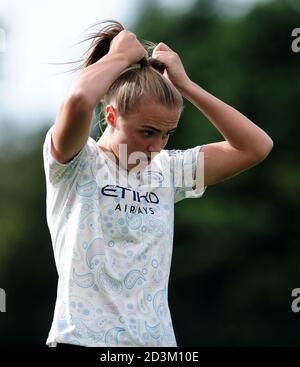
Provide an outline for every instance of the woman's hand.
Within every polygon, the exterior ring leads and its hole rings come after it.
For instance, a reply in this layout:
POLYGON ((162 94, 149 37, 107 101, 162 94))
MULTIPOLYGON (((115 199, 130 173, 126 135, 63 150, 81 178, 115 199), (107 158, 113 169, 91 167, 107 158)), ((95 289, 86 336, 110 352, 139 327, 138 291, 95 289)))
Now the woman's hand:
POLYGON ((109 54, 117 54, 121 55, 126 60, 129 65, 136 63, 143 58, 148 56, 148 54, 144 47, 138 40, 135 34, 126 30, 122 30, 118 35, 114 37, 110 45, 109 54))
POLYGON ((160 42, 154 49, 152 55, 153 58, 157 59, 166 65, 166 69, 163 75, 180 91, 190 80, 187 75, 185 71, 182 63, 178 54, 176 53, 164 43, 160 42))

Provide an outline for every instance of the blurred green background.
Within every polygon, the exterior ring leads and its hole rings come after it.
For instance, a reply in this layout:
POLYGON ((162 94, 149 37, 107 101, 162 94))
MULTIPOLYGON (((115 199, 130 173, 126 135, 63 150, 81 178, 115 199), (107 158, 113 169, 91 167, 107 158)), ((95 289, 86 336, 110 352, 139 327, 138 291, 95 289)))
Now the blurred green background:
MULTIPOLYGON (((189 77, 203 88, 243 113, 269 134, 275 145, 267 159, 257 166, 231 179, 208 188, 201 199, 183 201, 175 205, 175 234, 172 266, 169 287, 169 303, 178 346, 300 346, 300 314, 291 312, 292 289, 299 287, 300 231, 300 166, 299 151, 300 137, 299 114, 300 78, 300 54, 292 50, 292 30, 300 26, 300 9, 296 1, 280 0, 257 5, 247 14, 233 18, 220 16, 216 11, 219 2, 198 0, 188 12, 168 14, 155 2, 144 1, 135 25, 131 30, 140 38, 158 43, 163 41, 179 54, 189 77)), ((57 276, 48 228, 46 223, 45 186, 42 157, 42 146, 47 128, 22 138, 26 150, 19 151, 3 139, 0 154, 1 195, 0 208, 0 287, 7 291, 7 313, 0 313, 0 345, 44 345, 50 328, 56 296, 57 276)), ((202 144, 223 140, 219 132, 193 105, 185 100, 185 108, 176 134, 166 148, 184 149, 202 144)), ((97 136, 98 132, 94 121, 92 136, 97 136)), ((45 124, 49 127, 54 123, 54 117, 45 124)), ((18 138, 17 130, 9 133, 18 138)))

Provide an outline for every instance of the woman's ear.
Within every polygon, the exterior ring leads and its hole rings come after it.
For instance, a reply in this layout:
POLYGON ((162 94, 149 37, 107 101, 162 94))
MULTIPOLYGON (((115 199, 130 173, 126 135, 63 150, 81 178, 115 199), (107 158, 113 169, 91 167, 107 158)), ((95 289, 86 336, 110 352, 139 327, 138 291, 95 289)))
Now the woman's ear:
POLYGON ((105 107, 105 115, 107 124, 108 124, 113 127, 115 127, 116 121, 116 111, 114 107, 110 104, 105 107))

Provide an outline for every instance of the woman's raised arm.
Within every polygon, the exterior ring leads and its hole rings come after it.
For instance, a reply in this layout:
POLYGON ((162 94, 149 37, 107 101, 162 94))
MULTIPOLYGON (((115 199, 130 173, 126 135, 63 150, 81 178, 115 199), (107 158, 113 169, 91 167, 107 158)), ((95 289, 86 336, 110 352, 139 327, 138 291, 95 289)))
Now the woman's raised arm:
POLYGON ((69 161, 78 154, 86 143, 90 132, 93 110, 106 93, 110 86, 127 66, 138 61, 144 57, 147 52, 139 42, 134 34, 128 31, 123 30, 112 40, 109 52, 96 62, 88 66, 81 71, 71 87, 67 96, 61 105, 53 127, 51 150, 53 155, 59 162, 64 163, 69 161))

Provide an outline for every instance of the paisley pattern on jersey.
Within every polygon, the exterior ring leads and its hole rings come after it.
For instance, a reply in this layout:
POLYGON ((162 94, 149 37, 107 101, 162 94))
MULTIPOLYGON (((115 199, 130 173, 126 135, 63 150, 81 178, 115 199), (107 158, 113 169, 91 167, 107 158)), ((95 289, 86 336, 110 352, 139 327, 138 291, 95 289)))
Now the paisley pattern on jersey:
POLYGON ((190 182, 186 187, 180 188, 174 187, 174 171, 169 178, 163 162, 168 159, 174 163, 173 169, 182 170, 187 164, 191 170, 196 163, 199 147, 186 151, 163 151, 156 158, 154 167, 149 167, 137 174, 138 185, 133 187, 110 181, 116 168, 99 149, 95 141, 90 137, 83 149, 68 164, 60 164, 51 155, 50 150, 51 128, 47 133, 43 149, 47 191, 47 219, 53 245, 55 259, 59 275, 58 290, 53 323, 46 343, 58 342, 89 346, 115 347, 120 346, 177 346, 168 304, 168 286, 173 246, 174 201, 183 199, 190 188, 190 182), (163 186, 167 179, 172 182, 171 186, 163 186), (147 185, 148 180, 156 184, 147 185))

